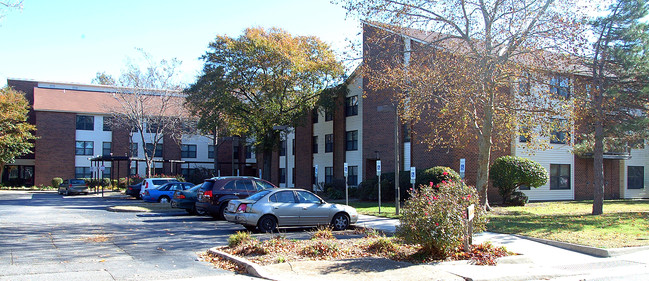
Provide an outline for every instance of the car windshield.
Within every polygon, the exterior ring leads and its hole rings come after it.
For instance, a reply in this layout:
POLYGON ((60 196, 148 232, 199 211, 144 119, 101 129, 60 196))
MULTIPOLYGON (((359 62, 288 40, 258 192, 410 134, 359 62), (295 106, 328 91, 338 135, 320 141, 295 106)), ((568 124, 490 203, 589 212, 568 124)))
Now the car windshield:
POLYGON ((262 190, 262 191, 255 193, 246 198, 246 200, 257 201, 263 197, 271 192, 271 190, 262 190))
POLYGON ((85 181, 83 180, 70 180, 70 184, 85 184, 85 181))
POLYGON ((163 180, 152 180, 152 183, 157 186, 160 185, 171 182, 175 182, 176 180, 165 179, 163 180))

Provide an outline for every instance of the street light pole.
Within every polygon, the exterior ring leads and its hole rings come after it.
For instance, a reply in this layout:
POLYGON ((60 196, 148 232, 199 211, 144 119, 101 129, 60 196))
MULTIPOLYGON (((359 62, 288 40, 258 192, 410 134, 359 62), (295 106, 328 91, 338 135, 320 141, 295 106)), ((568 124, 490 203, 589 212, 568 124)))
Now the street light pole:
POLYGON ((399 154, 399 119, 398 110, 396 105, 394 105, 395 117, 395 127, 394 125, 395 133, 394 131, 395 139, 395 212, 398 217, 400 210, 400 200, 399 177, 399 170, 400 162, 399 164, 400 159, 399 154))

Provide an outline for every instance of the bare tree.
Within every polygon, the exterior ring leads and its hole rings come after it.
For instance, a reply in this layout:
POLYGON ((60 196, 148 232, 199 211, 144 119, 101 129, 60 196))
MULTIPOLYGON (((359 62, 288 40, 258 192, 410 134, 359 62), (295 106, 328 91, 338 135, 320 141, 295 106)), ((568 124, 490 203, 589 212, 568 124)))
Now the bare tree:
POLYGON ((19 0, 21 1, 0 1, 0 19, 2 19, 4 17, 5 13, 6 10, 17 9, 22 10, 23 6, 23 0, 19 0))
POLYGON ((145 63, 144 70, 132 61, 128 62, 126 68, 117 81, 104 73, 98 73, 94 82, 115 87, 114 97, 119 103, 119 107, 110 109, 114 115, 113 124, 127 128, 139 136, 140 143, 145 152, 145 157, 147 173, 147 177, 151 177, 154 166, 154 158, 165 136, 179 143, 186 126, 194 122, 188 122, 190 118, 183 106, 184 98, 181 85, 176 79, 179 61, 175 59, 156 62, 146 53, 142 52, 145 63))

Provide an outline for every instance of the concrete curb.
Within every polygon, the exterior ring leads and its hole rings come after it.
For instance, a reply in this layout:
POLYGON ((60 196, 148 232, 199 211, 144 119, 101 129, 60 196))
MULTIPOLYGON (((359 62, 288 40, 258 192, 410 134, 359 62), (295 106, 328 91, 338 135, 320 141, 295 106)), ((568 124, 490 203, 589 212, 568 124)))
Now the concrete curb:
POLYGON ((271 280, 277 280, 274 278, 272 278, 270 274, 264 269, 260 266, 246 259, 231 255, 219 250, 216 246, 212 248, 208 249, 207 253, 218 256, 244 266, 246 273, 255 277, 271 280))
POLYGON ((512 234, 513 236, 553 246, 560 248, 594 256, 607 258, 646 250, 649 250, 649 246, 634 247, 622 248, 606 249, 588 246, 581 245, 565 242, 550 240, 539 238, 524 236, 522 235, 512 234))

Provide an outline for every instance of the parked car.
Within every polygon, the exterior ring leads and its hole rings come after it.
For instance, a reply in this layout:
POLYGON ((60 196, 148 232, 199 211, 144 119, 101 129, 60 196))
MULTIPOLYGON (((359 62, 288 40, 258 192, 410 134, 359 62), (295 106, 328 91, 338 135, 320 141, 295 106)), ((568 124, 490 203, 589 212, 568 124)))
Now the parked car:
POLYGON ((194 186, 194 183, 184 182, 170 182, 157 187, 150 188, 146 190, 142 199, 147 202, 151 202, 168 203, 170 202, 173 195, 176 190, 183 190, 188 189, 194 186))
POLYGON ((179 182, 177 179, 173 178, 147 178, 142 181, 141 186, 140 193, 139 193, 141 198, 143 198, 143 196, 146 190, 150 188, 157 187, 170 182, 179 182))
POLYGON ((191 188, 184 190, 177 190, 175 191, 171 200, 171 208, 179 208, 184 209, 190 214, 199 214, 196 208, 197 196, 198 191, 203 184, 198 184, 191 188))
POLYGON ((80 179, 66 179, 59 185, 58 190, 58 194, 70 195, 83 193, 84 194, 88 194, 89 190, 87 183, 84 180, 80 179))
POLYGON ((198 212, 204 212, 216 218, 224 219, 223 215, 230 200, 241 199, 245 198, 261 190, 276 188, 272 183, 255 177, 240 177, 232 176, 230 177, 219 177, 207 179, 197 193, 197 198, 196 207, 198 212))
POLYGON ((140 192, 142 184, 142 182, 139 183, 131 185, 128 186, 125 192, 126 195, 129 195, 134 197, 137 199, 141 199, 140 192))
POLYGON ((343 230, 356 223, 358 219, 358 215, 356 209, 350 206, 339 204, 329 204, 316 195, 303 189, 269 189, 256 193, 243 200, 231 200, 224 214, 227 221, 241 224, 251 231, 257 228, 262 232, 275 232, 277 227, 331 225, 334 230, 343 230))

